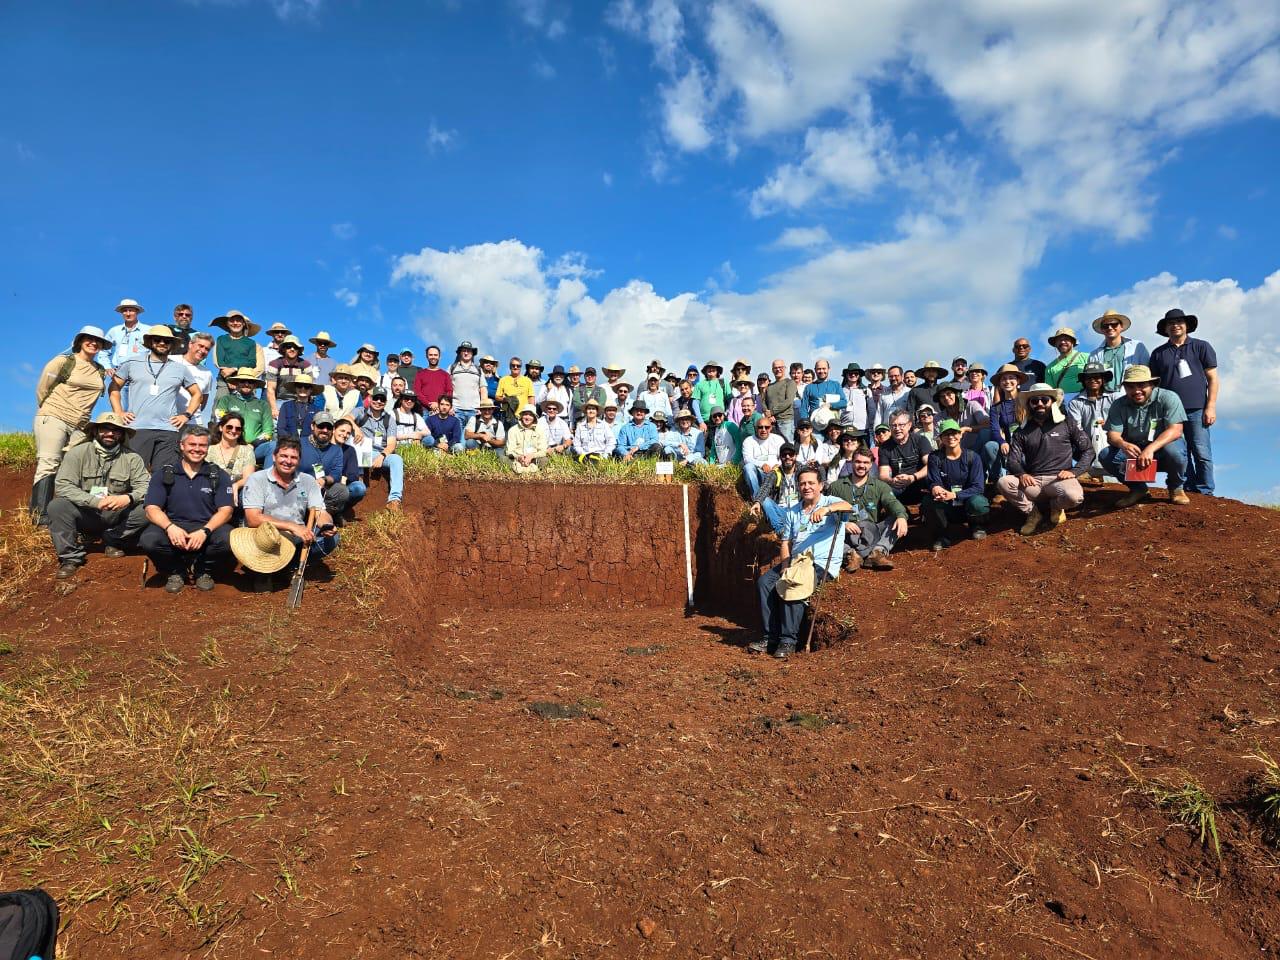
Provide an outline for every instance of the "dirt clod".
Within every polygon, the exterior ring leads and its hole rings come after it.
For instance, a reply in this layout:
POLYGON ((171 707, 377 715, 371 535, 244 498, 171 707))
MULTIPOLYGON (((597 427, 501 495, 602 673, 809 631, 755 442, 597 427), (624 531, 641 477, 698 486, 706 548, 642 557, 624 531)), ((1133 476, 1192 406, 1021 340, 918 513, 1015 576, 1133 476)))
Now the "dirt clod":
POLYGON ((657 931, 657 925, 655 921, 648 917, 644 917, 639 920, 636 925, 638 931, 643 938, 647 940, 653 938, 657 931))

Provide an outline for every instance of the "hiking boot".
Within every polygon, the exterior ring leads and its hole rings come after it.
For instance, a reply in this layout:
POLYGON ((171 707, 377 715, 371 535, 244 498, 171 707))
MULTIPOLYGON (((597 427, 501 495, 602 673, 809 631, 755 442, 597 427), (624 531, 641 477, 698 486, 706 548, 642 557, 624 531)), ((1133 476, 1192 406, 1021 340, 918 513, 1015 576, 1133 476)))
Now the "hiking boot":
POLYGON ((870 568, 879 571, 886 571, 894 569, 894 564, 883 549, 873 550, 869 558, 870 568))
POLYGON ((185 587, 185 580, 182 575, 175 573, 168 576, 164 587, 165 591, 171 594, 179 594, 185 587))
POLYGON ((784 644, 780 643, 772 654, 773 658, 779 660, 786 660, 792 654, 797 650, 795 644, 784 644))
POLYGON ((198 589, 204 592, 208 592, 213 590, 215 585, 215 580, 209 573, 203 573, 196 578, 195 585, 198 589))
POLYGON ((874 566, 869 554, 867 557, 861 559, 860 566, 862 569, 873 570, 874 566))
POLYGON ((104 556, 108 558, 117 559, 125 556, 126 554, 124 550, 114 545, 106 545, 104 548, 104 556))
POLYGON ((1186 505, 1190 504, 1190 500, 1183 487, 1178 487, 1169 489, 1170 500, 1173 504, 1186 505))
POLYGON ((971 539, 975 541, 980 541, 986 538, 987 532, 982 528, 975 528, 971 534, 971 539))
POLYGON ((992 507, 1004 505, 1007 501, 1006 497, 1001 493, 997 493, 989 500, 992 507))
POLYGON ((55 575, 57 579, 62 580, 73 578, 82 564, 72 561, 62 562, 55 575))
POLYGON ((1024 536, 1029 536, 1035 533, 1041 523, 1042 517, 1039 509, 1033 506, 1031 512, 1027 515, 1024 523, 1019 529, 1019 533, 1024 536))
POLYGON ((746 649, 748 653, 763 653, 767 652, 768 646, 768 638, 760 638, 747 645, 746 649))
POLYGON ((274 586, 272 578, 270 574, 263 574, 259 573, 254 576, 254 591, 257 593, 268 593, 272 591, 274 586))
POLYGON ((1048 519, 1051 527, 1057 527, 1066 521, 1067 517, 1065 509, 1060 509, 1051 512, 1048 519))
POLYGON ((939 553, 945 549, 949 548, 952 544, 950 540, 944 537, 935 540, 930 549, 935 553, 939 553))
POLYGON ((1143 489, 1131 491, 1125 495, 1121 496, 1115 503, 1115 508, 1122 509, 1133 506, 1147 498, 1149 490, 1143 489))

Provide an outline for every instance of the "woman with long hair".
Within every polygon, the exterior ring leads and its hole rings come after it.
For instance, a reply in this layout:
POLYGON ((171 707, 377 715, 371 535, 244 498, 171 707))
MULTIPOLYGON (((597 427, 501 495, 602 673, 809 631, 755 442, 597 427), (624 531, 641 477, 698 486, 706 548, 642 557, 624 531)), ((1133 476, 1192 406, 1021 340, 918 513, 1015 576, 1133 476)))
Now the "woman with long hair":
POLYGON ((1020 388, 1029 377, 1010 362, 1000 367, 995 374, 995 388, 990 407, 990 439, 986 442, 987 454, 985 460, 987 483, 994 484, 1003 471, 1003 462, 1009 451, 1013 433, 1018 425, 1016 405, 1020 388))
POLYGON ((32 519, 41 526, 47 523, 46 508, 53 495, 55 477, 66 448, 87 438, 84 429, 88 423, 94 406, 105 390, 107 379, 106 370, 96 359, 100 352, 111 350, 112 344, 97 326, 84 326, 74 337, 70 353, 57 355, 46 364, 37 382, 36 393, 37 408, 33 428, 37 459, 30 501, 32 519))
POLYGON ((232 410, 225 413, 218 421, 218 442, 210 446, 207 459, 225 470, 232 479, 232 494, 235 505, 239 508, 241 491, 254 471, 256 464, 253 445, 244 437, 245 419, 238 411, 232 410))

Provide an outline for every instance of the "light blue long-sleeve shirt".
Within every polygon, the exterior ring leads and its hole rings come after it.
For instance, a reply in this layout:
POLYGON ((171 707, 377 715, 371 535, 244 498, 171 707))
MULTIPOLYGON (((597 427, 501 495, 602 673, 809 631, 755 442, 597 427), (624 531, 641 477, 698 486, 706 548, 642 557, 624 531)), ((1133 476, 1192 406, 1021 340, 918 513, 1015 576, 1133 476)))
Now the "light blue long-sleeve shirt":
POLYGON ((637 426, 634 422, 625 423, 618 431, 615 452, 619 457, 635 451, 646 451, 651 450, 659 444, 658 430, 652 421, 646 420, 637 426))
POLYGON ((803 399, 804 417, 811 418, 814 412, 820 408, 824 399, 828 401, 829 408, 833 410, 843 410, 847 405, 847 399, 839 383, 829 379, 822 381, 816 381, 807 385, 804 390, 803 399))

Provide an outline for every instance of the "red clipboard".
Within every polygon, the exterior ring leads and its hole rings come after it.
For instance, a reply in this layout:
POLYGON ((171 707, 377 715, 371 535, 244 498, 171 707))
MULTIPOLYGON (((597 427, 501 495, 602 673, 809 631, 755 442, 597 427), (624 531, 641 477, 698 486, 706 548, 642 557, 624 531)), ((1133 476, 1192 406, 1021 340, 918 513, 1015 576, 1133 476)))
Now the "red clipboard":
POLYGON ((1156 464, 1153 459, 1145 470, 1139 470, 1137 466, 1137 462, 1136 458, 1127 458, 1126 463, 1125 476, 1124 478, 1125 482, 1154 482, 1156 479, 1156 464))

